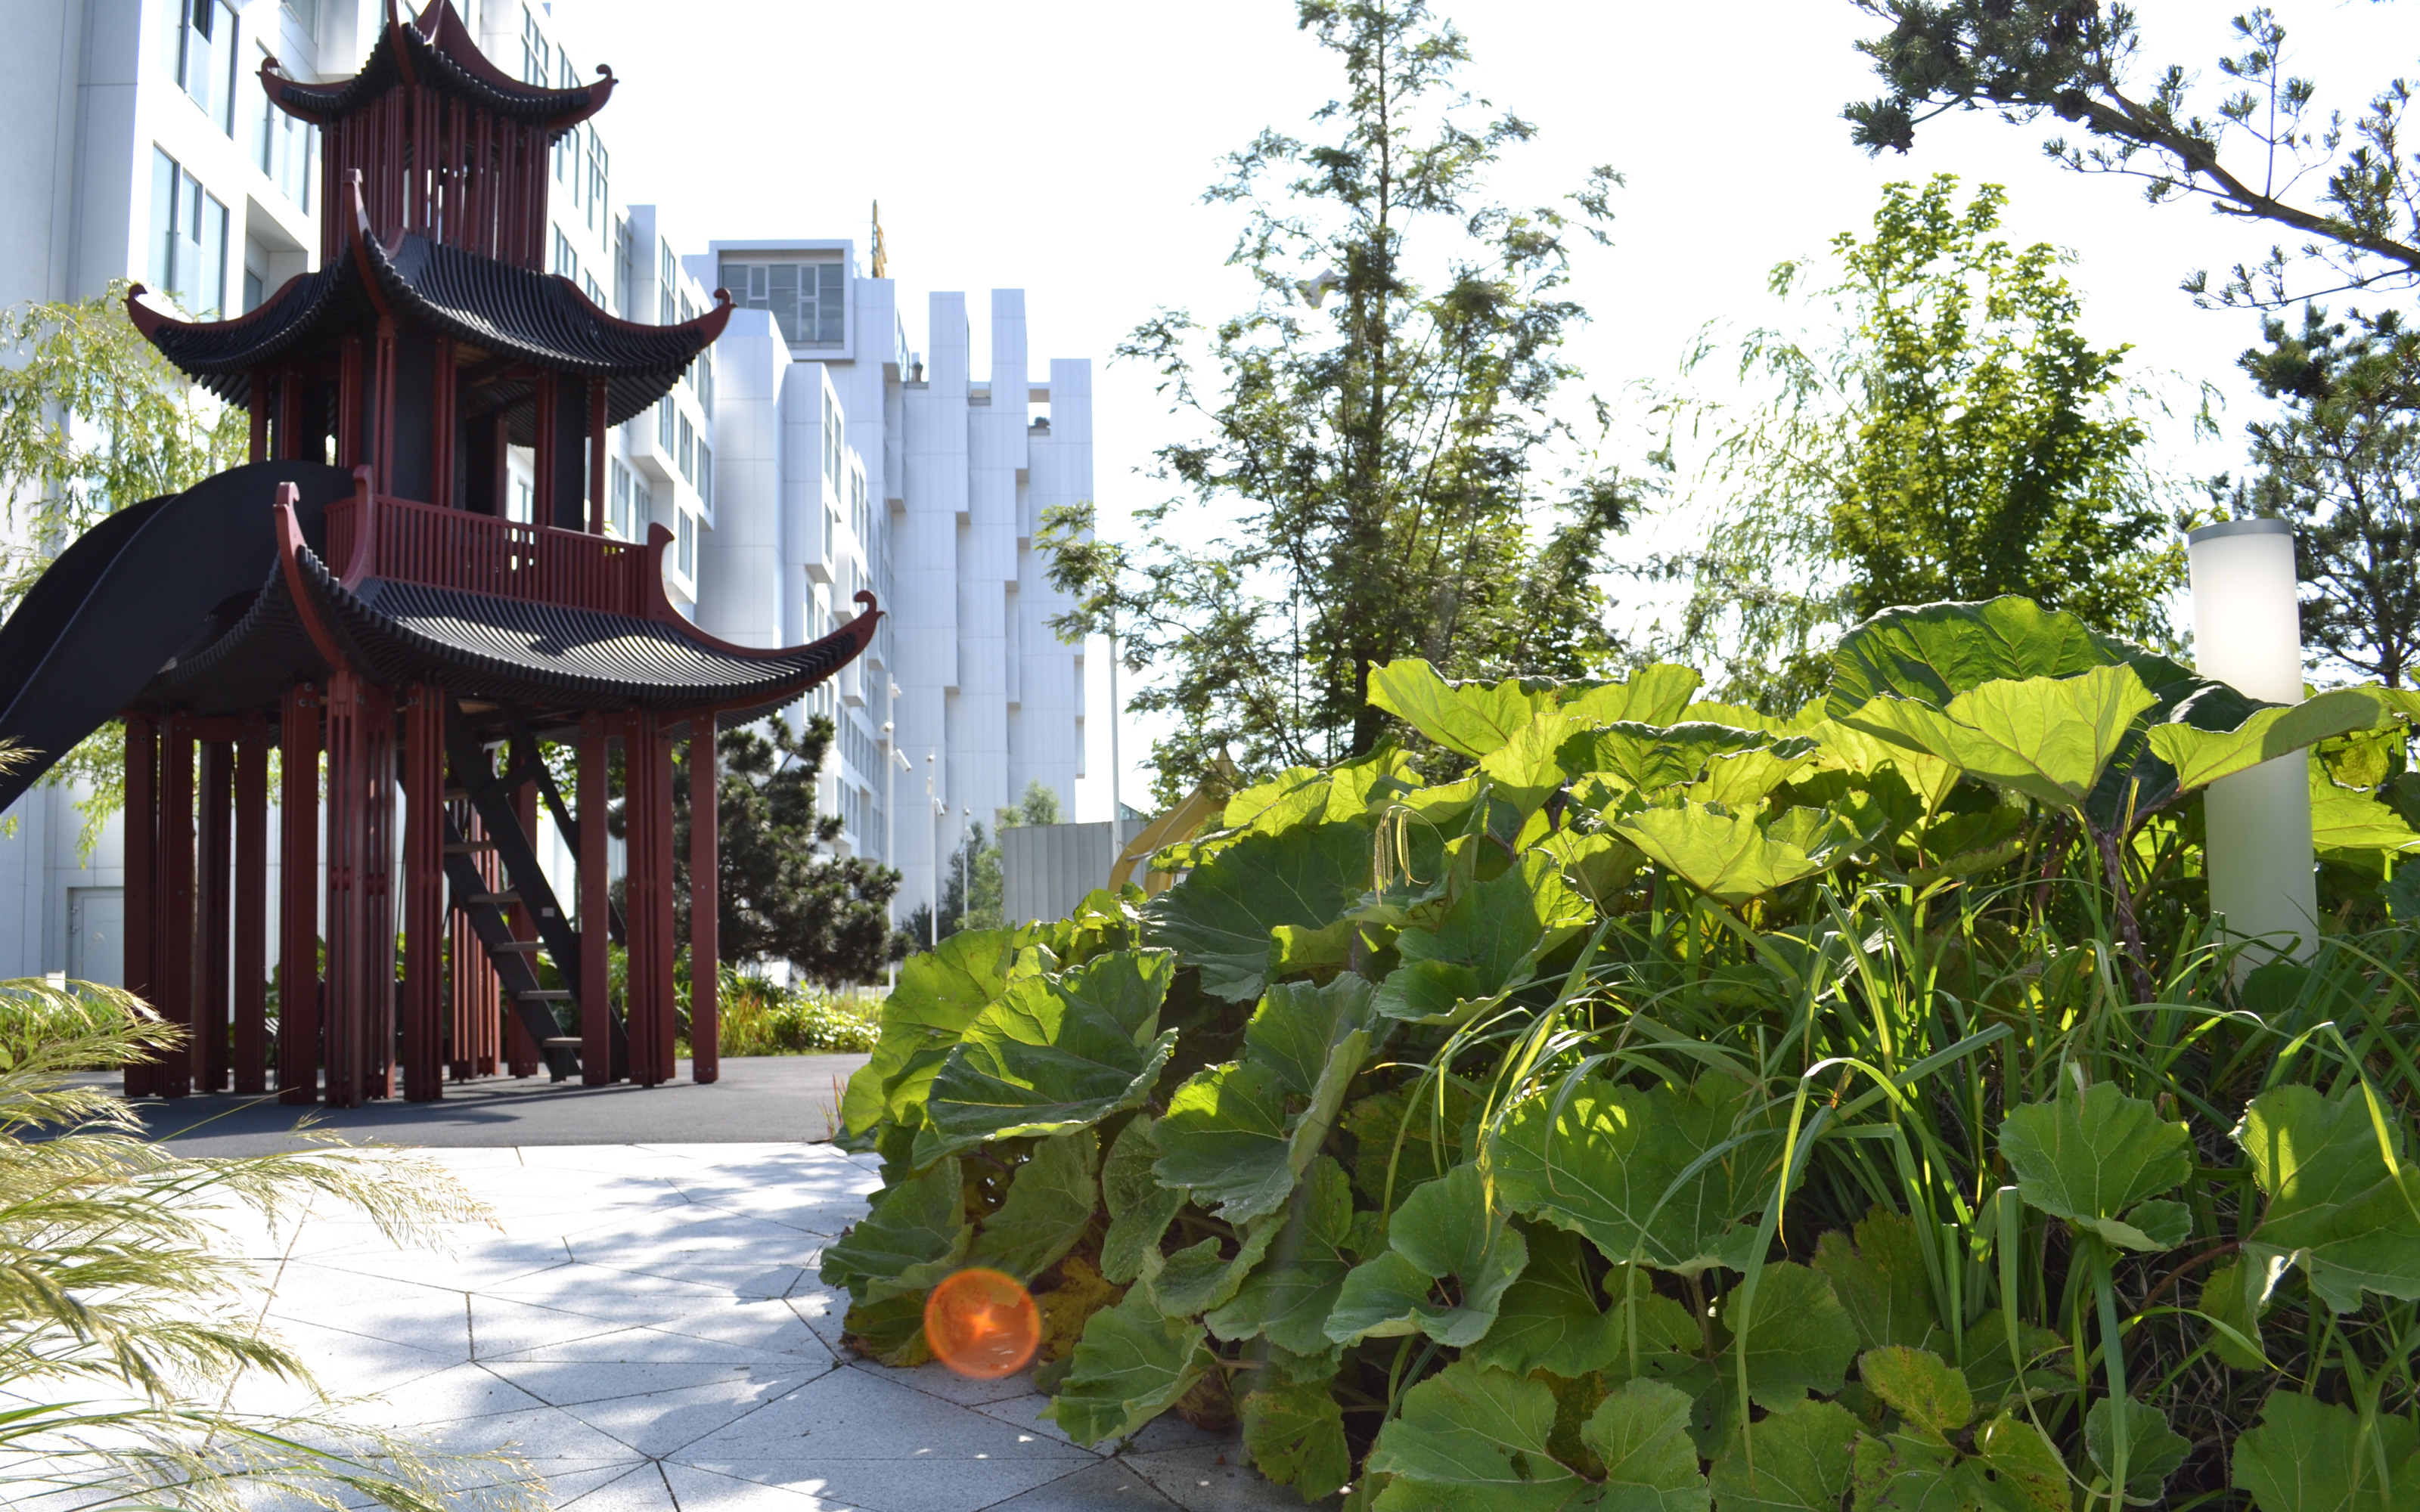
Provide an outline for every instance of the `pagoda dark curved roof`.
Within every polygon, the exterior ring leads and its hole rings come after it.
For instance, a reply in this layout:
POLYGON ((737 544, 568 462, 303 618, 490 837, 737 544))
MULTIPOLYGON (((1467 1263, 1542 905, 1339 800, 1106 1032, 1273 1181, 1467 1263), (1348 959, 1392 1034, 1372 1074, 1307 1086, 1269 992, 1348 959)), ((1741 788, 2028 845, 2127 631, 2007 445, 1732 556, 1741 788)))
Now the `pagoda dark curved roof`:
POLYGON ((366 680, 393 686, 427 679, 460 697, 552 710, 644 708, 673 714, 709 706, 749 717, 782 706, 835 673, 869 644, 878 613, 870 604, 855 621, 808 645, 769 652, 723 645, 704 633, 657 621, 379 579, 348 590, 306 545, 294 550, 294 574, 279 566, 250 603, 229 607, 214 625, 147 685, 136 704, 186 709, 208 716, 260 706, 295 681, 324 682, 330 661, 312 633, 312 621, 335 641, 334 649, 366 680))
POLYGON ((425 85, 500 116, 539 124, 556 135, 602 110, 615 84, 610 69, 600 67, 597 82, 569 88, 551 88, 519 80, 498 69, 482 53, 447 0, 433 0, 415 17, 405 20, 395 0, 386 0, 386 25, 360 72, 348 79, 311 85, 286 77, 272 57, 263 63, 259 78, 270 100, 287 114, 319 126, 349 116, 379 100, 396 85, 425 85))
POLYGON ((609 424, 622 424, 662 397, 684 368, 719 336, 729 317, 730 301, 719 290, 716 307, 689 322, 660 327, 624 320, 601 309, 566 278, 512 266, 407 232, 388 245, 368 234, 365 225, 356 227, 350 255, 315 273, 296 276, 251 314, 229 321, 185 321, 142 301, 142 285, 130 291, 127 306, 136 324, 172 363, 232 404, 248 400, 252 371, 303 357, 332 355, 339 339, 375 321, 382 305, 405 321, 445 335, 486 353, 566 376, 609 379, 609 424))

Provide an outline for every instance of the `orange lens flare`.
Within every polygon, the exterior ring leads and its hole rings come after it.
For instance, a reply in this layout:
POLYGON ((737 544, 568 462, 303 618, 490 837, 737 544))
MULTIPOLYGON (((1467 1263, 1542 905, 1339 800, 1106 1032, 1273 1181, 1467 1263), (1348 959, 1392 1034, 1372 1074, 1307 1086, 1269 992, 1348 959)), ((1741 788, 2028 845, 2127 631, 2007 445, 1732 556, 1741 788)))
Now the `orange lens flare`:
POLYGON ((1030 1363, 1040 1343, 1041 1322, 1038 1309, 1029 1291, 1014 1278, 994 1270, 976 1268, 954 1273, 932 1290, 924 1308, 925 1338, 936 1358, 958 1374, 976 1379, 1000 1379, 1015 1373, 1030 1363))

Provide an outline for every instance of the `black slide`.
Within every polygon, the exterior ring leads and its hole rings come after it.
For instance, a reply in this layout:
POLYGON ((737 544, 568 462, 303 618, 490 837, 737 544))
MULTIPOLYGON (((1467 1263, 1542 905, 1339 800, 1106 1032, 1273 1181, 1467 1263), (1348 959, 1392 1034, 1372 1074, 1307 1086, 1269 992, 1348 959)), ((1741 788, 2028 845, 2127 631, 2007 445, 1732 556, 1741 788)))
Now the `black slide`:
POLYGON ((324 508, 354 492, 349 470, 293 460, 248 464, 213 476, 188 490, 131 505, 100 521, 60 554, 0 628, 0 738, 15 744, 21 759, 0 777, 0 808, 13 802, 70 748, 126 707, 165 664, 192 642, 220 604, 264 587, 277 563, 272 510, 279 484, 297 484, 305 539, 324 543, 324 508))

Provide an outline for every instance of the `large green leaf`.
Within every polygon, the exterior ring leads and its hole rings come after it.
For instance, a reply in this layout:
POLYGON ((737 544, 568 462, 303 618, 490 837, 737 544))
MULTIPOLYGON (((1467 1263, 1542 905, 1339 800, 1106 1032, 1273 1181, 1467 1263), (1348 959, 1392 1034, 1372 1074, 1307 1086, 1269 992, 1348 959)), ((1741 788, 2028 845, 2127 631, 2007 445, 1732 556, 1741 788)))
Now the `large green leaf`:
POLYGON ((2176 769, 2178 786, 2187 792, 2345 733, 2371 729, 2388 717, 2386 709, 2368 688, 2346 688, 2320 693, 2299 703, 2260 708, 2232 730, 2210 731, 2179 721, 2152 726, 2148 736, 2150 748, 2176 769))
POLYGON ((1245 1226, 1233 1249, 1217 1238, 1209 1238, 1170 1255, 1156 1265, 1147 1257, 1143 1278, 1137 1290, 1148 1292, 1159 1312, 1170 1318, 1195 1318, 1229 1304, 1264 1256, 1281 1226, 1280 1218, 1269 1217, 1245 1226))
POLYGON ((1715 1263, 1742 1269, 1754 1245, 1755 1230, 1740 1221, 1760 1211, 1770 1194, 1767 1171, 1776 1141, 1761 1137, 1701 1160, 1731 1140, 1749 1096, 1738 1084, 1709 1076, 1681 1093, 1661 1086, 1645 1089, 1591 1079, 1532 1097, 1513 1109, 1495 1149, 1500 1198, 1512 1210, 1581 1233, 1607 1256, 1692 1275, 1715 1263))
POLYGON ((1231 1343, 1264 1335, 1273 1344, 1300 1356, 1322 1353, 1332 1348, 1324 1327, 1353 1262, 1345 1251, 1354 1227, 1351 1193, 1342 1168, 1330 1157, 1317 1158, 1305 1173, 1280 1230, 1264 1263, 1245 1280, 1232 1301, 1209 1313, 1204 1320, 1213 1335, 1231 1343))
POLYGON ((1583 1241, 1572 1232, 1542 1226, 1521 1228, 1528 1257, 1527 1267, 1501 1298, 1494 1326, 1464 1356, 1475 1363, 1523 1374, 1541 1368, 1561 1377, 1575 1378, 1609 1365, 1623 1345, 1620 1316, 1604 1313, 1586 1260, 1583 1241))
POLYGON ((1574 935, 1591 919, 1590 906, 1564 880, 1555 856, 1533 850, 1497 877, 1467 887, 1433 929, 1405 928, 1397 936, 1396 946, 1404 964, 1378 992, 1376 1011, 1389 1017, 1418 1019, 1435 1015, 1440 999, 1427 995, 1422 983, 1443 980, 1453 995, 1443 1002, 1449 1014, 1455 1000, 1483 998, 1528 981, 1537 962, 1574 935))
POLYGON ((1352 1477, 1352 1454, 1344 1437, 1342 1412, 1326 1381, 1292 1381, 1275 1378, 1273 1372, 1254 1371, 1235 1402, 1245 1444, 1254 1465, 1274 1483, 1293 1485, 1306 1502, 1317 1502, 1332 1494, 1352 1477))
MULTIPOLYGON (((2191 1442, 2174 1431, 2164 1414, 2152 1404, 2128 1398, 2125 1403, 2128 1442, 2127 1495, 2146 1504, 2156 1504, 2164 1490, 2166 1478, 2185 1461, 2192 1449, 2191 1442)), ((2116 1465, 2113 1398, 2104 1397, 2094 1402, 2085 1420, 2085 1439, 2088 1457, 2107 1476, 2116 1465)))
POLYGON ((1277 1211, 1334 1126, 1347 1087, 1371 1051, 1372 988, 1365 979, 1344 973, 1323 988, 1308 983, 1273 983, 1246 1029, 1246 1059, 1201 1072, 1177 1089, 1154 1134, 1164 1154, 1155 1169, 1161 1183, 1187 1188, 1197 1202, 1233 1224, 1277 1211))
POLYGON ((1708 896, 1735 905, 1837 866, 1869 838, 1848 820, 1818 810, 1799 809, 1768 822, 1751 813, 1731 813, 1715 807, 1683 803, 1682 807, 1651 809, 1621 819, 1611 826, 1624 840, 1708 896))
POLYGON ((2047 610, 2023 596, 2007 595, 1982 602, 1941 603, 1886 610, 1849 631, 1833 653, 1827 708, 1835 718, 1879 696, 1895 695, 1944 707, 1958 694, 1993 681, 2070 677, 2125 659, 2124 649, 2100 637, 2071 612, 2047 610))
POLYGON ((2171 1248, 2185 1237, 2173 1226, 2183 1211, 2176 1204, 2150 1201, 2182 1182, 2193 1171, 2193 1147, 2186 1124, 2162 1120, 2153 1105, 2104 1083, 2050 1102, 2022 1105, 2011 1111, 2001 1126, 1999 1148, 2017 1179, 2020 1196, 2028 1204, 2126 1249, 2149 1250, 2171 1248))
POLYGON ((1885 1346, 1865 1351, 1858 1360, 1859 1378, 1868 1390, 1900 1413, 1909 1427, 1937 1442, 1964 1427, 1974 1418, 1974 1401, 1963 1374, 1931 1351, 1899 1346, 1885 1346))
POLYGON ((1656 662, 1637 670, 1626 682, 1564 687, 1559 707, 1564 712, 1599 723, 1624 721, 1665 726, 1679 720, 1703 678, 1696 669, 1656 662))
POLYGON ((1175 950, 1184 964, 1200 967, 1202 990, 1234 1002, 1259 997, 1269 974, 1273 930, 1280 925, 1321 931, 1342 920, 1372 885, 1373 835, 1358 824, 1305 825, 1278 835, 1253 834, 1226 848, 1150 902, 1144 910, 1149 942, 1175 950))
POLYGON ((2329 779, 2322 764, 2315 758, 2309 765, 2314 848, 2319 858, 2361 866, 2376 872, 2386 857, 2407 858, 2420 848, 2420 836, 2399 811, 2366 792, 2340 787, 2329 779))
POLYGON ((1404 719, 1430 740, 1468 758, 1479 759, 1504 745, 1539 712, 1553 708, 1558 701, 1552 687, 1528 688, 1516 678, 1495 684, 1450 683, 1424 659, 1404 658, 1370 671, 1369 702, 1404 719))
POLYGON ((1101 1185, 1110 1222, 1103 1239, 1100 1268, 1105 1278, 1118 1285, 1130 1284, 1143 1273, 1149 1257, 1156 1257, 1163 1234, 1187 1198, 1185 1191, 1160 1186, 1153 1168, 1160 1156, 1152 1119, 1138 1113, 1121 1132, 1102 1167, 1101 1185))
POLYGON ((1560 1512, 1592 1504, 1598 1489, 1555 1458, 1547 1447, 1558 1410, 1554 1392, 1542 1382, 1458 1362, 1404 1393, 1400 1413, 1384 1426, 1366 1463, 1365 1473, 1394 1477, 1377 1498, 1376 1512, 1560 1512))
POLYGON ((978 1014, 1005 990, 1015 956, 1016 931, 963 931, 943 940, 938 949, 911 955, 901 966, 898 983, 883 1004, 880 1036, 867 1064, 850 1077, 841 1109, 845 1132, 861 1137, 884 1116, 895 1118, 920 1102, 942 1061, 978 1014))
POLYGON ((919 1163, 1000 1138, 1064 1133, 1139 1103, 1149 1092, 1174 1044, 1175 1031, 1157 1032, 1157 1018, 1176 965, 1165 951, 1118 951, 1062 973, 1018 980, 978 1015, 935 1077, 924 1110, 927 1134, 916 1145, 919 1163))
POLYGON ((1473 1088, 1449 1073, 1411 1090, 1388 1090, 1357 1100, 1345 1112, 1340 1123, 1356 1146, 1352 1168, 1355 1188, 1374 1207, 1391 1209, 1420 1184, 1441 1176, 1461 1159, 1464 1131, 1477 1103, 1473 1088))
POLYGON ((1094 1171, 1098 1157, 1098 1138, 1091 1129, 1082 1129, 1042 1141, 1016 1172, 1001 1208, 985 1219, 968 1263, 998 1270, 1028 1283, 1071 1249, 1092 1222, 1100 1197, 1094 1171))
POLYGON ((1710 1481, 1717 1504, 1726 1512, 1838 1512, 1851 1483, 1857 1420, 1835 1401, 1810 1400, 1775 1412, 1740 1429, 1712 1467, 1710 1481))
POLYGON ((2268 1204, 2245 1248, 2257 1257, 2293 1257, 2307 1264, 2310 1288, 2340 1314, 2358 1310, 2364 1290, 2405 1300, 2420 1298, 2420 1168, 2405 1158, 2401 1123, 2391 1108, 2376 1122, 2358 1085, 2331 1098, 2307 1086, 2271 1088, 2252 1101, 2235 1133, 2268 1204))
POLYGON ((826 1284, 846 1288, 862 1304, 927 1289, 963 1263, 972 1239, 973 1228, 964 1218, 963 1175, 954 1158, 941 1161, 923 1173, 885 1189, 875 1196, 868 1214, 823 1252, 820 1277, 826 1284))
POLYGON ((1853 1247, 1850 1234, 1835 1230, 1822 1235, 1811 1265, 1830 1279, 1837 1298, 1854 1326, 1861 1349, 1896 1346, 1938 1351, 1949 1348, 1949 1335, 1940 1324, 1920 1245, 1912 1221, 1879 1207, 1854 1226, 1853 1247))
MULTIPOLYGON (((1770 733, 1713 723, 1686 723, 1668 727, 1625 721, 1576 733, 1564 739, 1559 755, 1562 766, 1573 775, 1589 774, 1611 778, 1622 788, 1647 794, 1697 782, 1716 757, 1773 747, 1776 739, 1770 733)), ((1805 743, 1792 743, 1792 750, 1804 751, 1805 743)))
POLYGON ((1289 1143, 1284 1084, 1279 1072, 1254 1060, 1212 1067, 1188 1079, 1171 1096, 1168 1112, 1155 1127, 1155 1137, 1163 1153, 1154 1171, 1165 1185, 1187 1189, 1198 1203, 1235 1224, 1275 1211, 1284 1203, 1295 1179, 1288 1164, 1289 1143))
POLYGON ((2064 810, 2081 806, 2133 733, 2137 717, 2158 702, 2131 666, 2110 666, 2065 678, 2041 677, 1989 682, 1958 694, 1943 708, 1896 696, 1880 697, 1838 717, 1840 723, 1885 740, 1935 756, 1978 778, 2064 810))
POLYGON ((1424 1334, 1436 1342, 1458 1348, 1471 1345, 1487 1334, 1504 1292, 1521 1273, 1528 1258, 1523 1236, 1490 1211, 1481 1176, 1476 1165, 1464 1165, 1414 1192, 1388 1222, 1388 1250, 1348 1273, 1324 1329, 1327 1338, 1348 1346, 1367 1337, 1424 1334), (1450 1278, 1457 1302, 1436 1301, 1437 1283, 1450 1278))
POLYGON ((1604 1512, 1707 1512, 1711 1495, 1687 1430, 1693 1404, 1685 1394, 1667 1384, 1634 1379, 1607 1396, 1581 1429, 1582 1440, 1605 1466, 1602 1498, 1596 1504, 1604 1512))
POLYGON ((1178 1400, 1214 1364, 1200 1322, 1163 1317, 1140 1287, 1116 1306, 1093 1313, 1074 1351, 1074 1365, 1056 1397, 1041 1415, 1054 1420, 1078 1444, 1128 1437, 1178 1400))
MULTIPOLYGON (((1751 1399, 1767 1408, 1784 1407, 1804 1399, 1809 1392, 1826 1395, 1838 1392, 1857 1349, 1857 1333, 1824 1274, 1794 1262, 1779 1261, 1763 1266, 1749 1319, 1745 1288, 1734 1288, 1725 1298, 1722 1320, 1735 1339, 1730 1349, 1736 1352, 1745 1323, 1745 1374, 1751 1399)), ((1728 1355, 1719 1369, 1727 1387, 1735 1380, 1737 1362, 1728 1355)))
POLYGON ((2366 1429, 2352 1411, 2297 1393, 2278 1390, 2266 1397, 2258 1425, 2237 1439, 2233 1459, 2232 1485, 2250 1494, 2258 1512, 2420 1512, 2420 1435, 2406 1416, 2381 1412, 2366 1429))

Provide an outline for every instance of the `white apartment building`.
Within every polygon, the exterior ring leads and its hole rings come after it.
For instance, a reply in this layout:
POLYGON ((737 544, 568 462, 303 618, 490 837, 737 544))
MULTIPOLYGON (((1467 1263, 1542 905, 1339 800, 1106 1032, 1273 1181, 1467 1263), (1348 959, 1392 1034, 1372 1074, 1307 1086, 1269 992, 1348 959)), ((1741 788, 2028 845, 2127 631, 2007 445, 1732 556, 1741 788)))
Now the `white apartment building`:
MULTIPOLYGON (((1083 653, 1056 640, 1045 622, 1063 608, 1031 546, 1041 509, 1091 497, 1090 363, 1060 360, 1031 380, 1021 290, 990 293, 990 375, 974 375, 966 296, 934 293, 920 313, 901 309, 893 280, 864 276, 846 239, 686 240, 650 207, 614 199, 608 110, 556 146, 549 266, 622 318, 658 323, 692 318, 726 285, 739 305, 724 336, 651 413, 616 429, 609 445, 609 529, 636 540, 659 523, 675 537, 665 561, 668 595, 706 630, 745 645, 794 644, 830 631, 869 589, 890 614, 869 655, 788 716, 830 715, 837 730, 821 806, 843 818, 842 849, 900 867, 899 918, 935 897, 934 859, 1039 780, 1072 810, 1084 753, 1083 653), (929 360, 909 345, 908 314, 923 316, 929 360)), ((62 0, 16 20, 0 71, 0 303, 91 298, 118 277, 140 281, 194 314, 241 314, 317 263, 320 206, 317 132, 271 109, 256 78, 267 56, 297 78, 350 75, 384 23, 384 0, 62 0)), ((55 970, 116 980, 122 873, 114 823, 86 853, 72 792, 44 784, 17 803, 0 832, 0 977, 55 970)), ((453 0, 489 60, 532 81, 568 85, 594 74, 575 30, 540 0, 453 0)), ((535 470, 525 449, 512 449, 507 508, 528 519, 535 470)))

